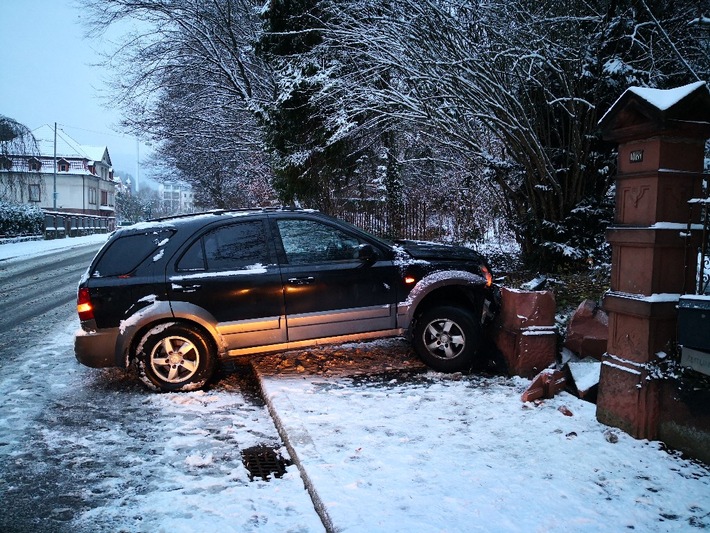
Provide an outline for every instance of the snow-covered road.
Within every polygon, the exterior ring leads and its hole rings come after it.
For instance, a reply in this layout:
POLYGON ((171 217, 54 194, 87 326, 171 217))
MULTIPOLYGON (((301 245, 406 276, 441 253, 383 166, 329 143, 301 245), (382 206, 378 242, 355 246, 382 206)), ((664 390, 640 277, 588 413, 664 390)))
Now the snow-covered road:
POLYGON ((79 322, 72 317, 73 305, 64 306, 65 322, 46 328, 40 348, 27 351, 10 363, 1 362, 0 439, 0 531, 30 532, 207 531, 323 531, 323 527, 294 465, 281 479, 250 481, 240 451, 258 445, 281 448, 280 439, 266 408, 239 373, 226 374, 213 391, 187 394, 156 394, 148 392, 136 379, 120 370, 93 370, 81 366, 74 360, 72 339, 79 322))
POLYGON ((0 483, 0 531, 13 532, 224 531, 320 531, 324 530, 295 465, 281 478, 252 480, 242 461, 241 451, 258 445, 281 450, 282 443, 269 414, 255 388, 252 371, 226 372, 213 390, 185 395, 161 395, 148 392, 131 374, 120 370, 94 370, 79 365, 73 354, 73 332, 79 327, 75 305, 76 284, 104 236, 0 245, 0 293, 0 325, 4 326, 0 351, 0 483))

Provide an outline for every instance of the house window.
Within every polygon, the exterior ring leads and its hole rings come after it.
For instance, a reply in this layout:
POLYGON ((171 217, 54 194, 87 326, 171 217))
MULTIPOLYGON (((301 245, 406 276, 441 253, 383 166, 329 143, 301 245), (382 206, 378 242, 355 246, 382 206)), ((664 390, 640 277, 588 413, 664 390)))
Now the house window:
POLYGON ((95 188, 89 188, 88 191, 88 200, 89 204, 94 205, 97 203, 97 193, 95 188))
POLYGON ((41 202, 41 189, 39 184, 29 184, 29 202, 41 202))
POLYGON ((63 172, 68 172, 70 166, 68 162, 64 160, 60 160, 58 164, 58 171, 63 172))
POLYGON ((41 161, 35 158, 31 158, 28 162, 29 170, 32 171, 37 171, 41 170, 41 161))
POLYGON ((103 191, 102 189, 101 194, 101 206, 108 206, 108 191, 103 191))

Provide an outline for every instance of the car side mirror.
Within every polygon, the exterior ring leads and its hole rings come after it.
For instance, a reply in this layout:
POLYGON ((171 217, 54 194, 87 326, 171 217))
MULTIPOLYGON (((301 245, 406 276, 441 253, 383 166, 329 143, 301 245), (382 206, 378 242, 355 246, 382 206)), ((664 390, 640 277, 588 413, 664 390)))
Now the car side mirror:
POLYGON ((378 259, 378 255, 376 251, 372 245, 368 244, 360 244, 358 251, 358 259, 363 262, 364 265, 367 266, 374 264, 378 259))

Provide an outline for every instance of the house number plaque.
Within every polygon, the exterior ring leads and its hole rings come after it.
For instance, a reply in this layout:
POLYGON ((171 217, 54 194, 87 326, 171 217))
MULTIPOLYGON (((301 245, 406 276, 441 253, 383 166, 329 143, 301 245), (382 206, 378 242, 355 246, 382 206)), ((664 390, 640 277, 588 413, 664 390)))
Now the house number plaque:
POLYGON ((629 159, 631 163, 638 163, 643 161, 643 157, 644 151, 642 150, 635 150, 630 152, 630 154, 629 159))

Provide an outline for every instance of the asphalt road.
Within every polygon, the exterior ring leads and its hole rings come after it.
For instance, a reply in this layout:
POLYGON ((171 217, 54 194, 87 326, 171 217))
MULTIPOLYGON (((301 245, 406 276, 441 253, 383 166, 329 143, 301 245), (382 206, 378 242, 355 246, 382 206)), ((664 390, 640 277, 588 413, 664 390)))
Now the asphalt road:
POLYGON ((276 480, 251 482, 242 459, 244 450, 265 446, 276 450, 283 445, 257 389, 253 373, 238 369, 223 372, 212 390, 206 393, 162 395, 149 392, 130 371, 119 369, 89 369, 78 364, 73 355, 73 333, 79 324, 75 304, 77 284, 99 245, 91 245, 20 261, 0 261, 0 483, 0 532, 72 533, 175 530, 176 525, 204 530, 203 521, 209 516, 222 531, 247 531, 255 515, 273 525, 271 531, 286 531, 290 524, 302 524, 301 530, 316 530, 322 525, 298 475, 276 480))
POLYGON ((48 255, 28 258, 24 260, 7 262, 0 261, 0 345, 7 346, 6 339, 21 339, 28 336, 27 324, 37 325, 43 322, 39 318, 76 299, 77 286, 80 278, 100 246, 98 243, 84 246, 60 250, 48 255))

